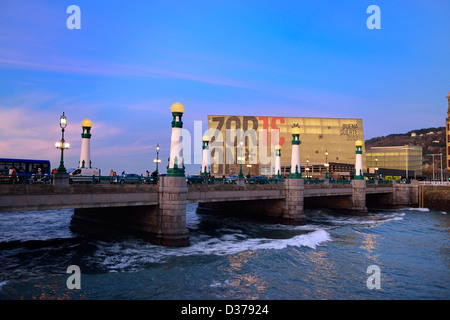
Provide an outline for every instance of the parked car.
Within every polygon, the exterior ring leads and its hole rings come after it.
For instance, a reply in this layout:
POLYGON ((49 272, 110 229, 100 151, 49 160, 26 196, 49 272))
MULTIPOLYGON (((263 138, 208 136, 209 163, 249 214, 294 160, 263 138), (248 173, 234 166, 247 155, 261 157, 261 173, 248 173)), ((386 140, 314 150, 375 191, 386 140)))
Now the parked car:
POLYGON ((205 179, 202 176, 198 175, 193 175, 195 176, 189 176, 186 180, 188 185, 189 184, 200 184, 204 183, 205 179))
POLYGON ((236 183, 237 175, 230 175, 230 176, 226 178, 227 183, 234 183, 234 184, 236 183))
POLYGON ((268 183, 268 178, 265 176, 254 176, 249 178, 248 183, 253 184, 264 184, 268 183))
MULTIPOLYGON (((230 176, 226 178, 227 183, 237 184, 235 183, 237 183, 238 175, 230 175, 230 176)), ((247 181, 247 177, 244 176, 243 178, 246 182, 247 181)))
POLYGON ((117 177, 115 181, 116 183, 123 184, 134 184, 142 182, 142 178, 140 175, 132 173, 127 173, 129 174, 123 174, 117 177))

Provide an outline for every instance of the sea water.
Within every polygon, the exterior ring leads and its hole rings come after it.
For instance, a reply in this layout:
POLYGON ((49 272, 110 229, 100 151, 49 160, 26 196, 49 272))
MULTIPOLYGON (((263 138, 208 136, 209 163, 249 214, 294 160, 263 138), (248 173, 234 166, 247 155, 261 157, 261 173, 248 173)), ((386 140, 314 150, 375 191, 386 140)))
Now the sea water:
POLYGON ((0 300, 21 299, 73 299, 132 300, 139 299, 162 300, 312 300, 407 299, 448 299, 450 291, 449 212, 414 208, 374 211, 363 217, 338 215, 326 210, 306 210, 307 224, 303 226, 292 226, 264 223, 242 217, 196 213, 197 204, 189 204, 187 210, 187 224, 190 234, 190 246, 173 248, 154 245, 134 236, 116 233, 84 233, 70 227, 73 210, 56 210, 0 213, 0 300), (74 265, 79 267, 80 289, 69 289, 67 268, 74 265), (375 275, 378 280, 378 288, 370 285, 375 275), (372 272, 373 265, 380 271, 377 275, 372 272))

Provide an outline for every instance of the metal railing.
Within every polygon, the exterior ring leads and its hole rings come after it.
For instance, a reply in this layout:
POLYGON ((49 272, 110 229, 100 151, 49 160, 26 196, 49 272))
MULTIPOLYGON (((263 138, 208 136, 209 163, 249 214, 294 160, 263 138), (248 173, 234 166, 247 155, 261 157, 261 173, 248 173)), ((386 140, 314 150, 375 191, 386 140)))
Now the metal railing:
POLYGON ((0 184, 52 184, 53 182, 53 175, 8 175, 3 174, 1 175, 0 176, 0 184))
MULTIPOLYGON (((158 177, 142 177, 142 176, 131 179, 124 178, 120 176, 113 177, 109 176, 69 176, 69 184, 158 184, 158 177)), ((0 184, 53 184, 54 175, 0 175, 0 184)))
POLYGON ((304 179, 304 183, 307 184, 324 184, 325 180, 323 179, 304 179))
MULTIPOLYGON (((197 176, 193 176, 195 177, 189 177, 186 179, 188 185, 209 184, 236 184, 238 180, 226 178, 220 178, 210 177, 204 178, 202 179, 197 176)), ((245 184, 280 184, 284 183, 284 179, 271 178, 263 179, 259 179, 245 178, 245 184)))
MULTIPOLYGON (((87 183, 98 184, 139 184, 137 185, 146 184, 157 184, 160 178, 156 177, 145 177, 141 176, 135 177, 111 176, 93 176, 91 177, 90 178, 90 182, 87 183)), ((74 179, 73 182, 76 183, 76 179, 74 179)), ((82 180, 79 182, 83 183, 82 180)), ((89 177, 84 177, 87 178, 89 177)))
POLYGON ((347 179, 338 179, 334 180, 336 179, 331 180, 330 178, 330 184, 351 184, 351 180, 347 179))
MULTIPOLYGON (((160 177, 145 177, 141 176, 132 178, 120 176, 69 176, 69 183, 74 184, 157 184, 160 177)), ((53 184, 54 175, 17 175, 2 174, 0 177, 0 184, 53 184)), ((201 178, 197 176, 186 177, 187 184, 191 185, 204 184, 236 184, 236 180, 224 177, 220 178, 212 177, 201 178)), ((280 178, 267 178, 265 179, 245 178, 245 184, 283 184, 286 179, 280 178)), ((332 179, 328 180, 322 179, 304 179, 305 184, 315 185, 324 184, 326 180, 330 184, 351 184, 352 180, 344 179, 332 179)), ((366 180, 366 184, 371 185, 387 185, 392 184, 392 180, 366 180)), ((423 185, 450 185, 450 182, 432 181, 419 181, 423 185)), ((409 184, 412 182, 407 180, 405 181, 397 181, 397 183, 409 184)))
POLYGON ((450 181, 420 181, 419 184, 421 185, 425 185, 440 186, 444 185, 445 186, 450 185, 450 181))

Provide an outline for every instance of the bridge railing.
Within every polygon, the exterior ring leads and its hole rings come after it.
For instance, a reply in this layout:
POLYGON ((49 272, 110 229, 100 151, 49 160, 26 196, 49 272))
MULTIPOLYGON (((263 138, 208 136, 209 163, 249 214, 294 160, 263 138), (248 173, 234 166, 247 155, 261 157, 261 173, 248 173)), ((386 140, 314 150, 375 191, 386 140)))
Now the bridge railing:
POLYGON ((7 174, 7 175, 2 174, 1 176, 0 174, 0 184, 52 184, 53 182, 53 175, 16 175, 11 175, 7 174))
POLYGON ((326 181, 323 179, 304 179, 304 183, 307 184, 322 184, 326 181))
POLYGON ((351 180, 347 179, 335 179, 331 180, 330 178, 330 184, 351 184, 351 180))
MULTIPOLYGON (((202 179, 197 176, 193 177, 187 178, 187 184, 189 185, 206 184, 237 184, 236 180, 232 180, 227 178, 218 178, 212 177, 204 178, 202 179)), ((245 183, 248 184, 280 184, 284 183, 284 179, 270 178, 258 180, 253 181, 252 179, 245 179, 245 183)))
POLYGON ((382 185, 388 185, 392 184, 392 181, 390 180, 366 180, 366 184, 369 185, 377 185, 375 184, 382 185))
POLYGON ((260 179, 256 179, 254 180, 250 178, 245 181, 246 184, 283 184, 285 179, 281 178, 274 178, 260 179))
POLYGON ((140 184, 138 185, 145 184, 157 184, 159 179, 156 177, 147 177, 139 176, 130 178, 126 178, 121 176, 114 176, 116 177, 108 176, 102 176, 98 177, 94 176, 90 177, 85 175, 85 179, 81 179, 79 183, 105 184, 140 184))
MULTIPOLYGON (((124 179, 121 177, 99 176, 69 176, 69 184, 158 184, 158 177, 144 177, 140 176, 133 179, 124 179)), ((0 175, 0 185, 3 184, 53 184, 54 175, 0 175)))
POLYGON ((283 184, 285 180, 286 179, 279 178, 281 179, 275 178, 270 178, 272 179, 268 179, 269 184, 283 184))

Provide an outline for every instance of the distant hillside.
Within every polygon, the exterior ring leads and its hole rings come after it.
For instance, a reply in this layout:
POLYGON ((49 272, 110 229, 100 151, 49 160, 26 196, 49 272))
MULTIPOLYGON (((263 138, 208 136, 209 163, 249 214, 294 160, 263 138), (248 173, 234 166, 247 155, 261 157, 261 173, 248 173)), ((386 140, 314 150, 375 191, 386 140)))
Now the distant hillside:
MULTIPOLYGON (((432 175, 432 158, 431 154, 443 154, 442 159, 442 163, 443 169, 445 169, 446 159, 446 152, 445 127, 434 127, 416 130, 413 130, 403 134, 392 134, 385 136, 373 138, 365 141, 365 148, 380 146, 400 146, 409 144, 422 146, 423 150, 423 170, 425 175, 432 175)), ((435 163, 435 172, 439 169, 441 164, 439 155, 434 157, 435 163)))

